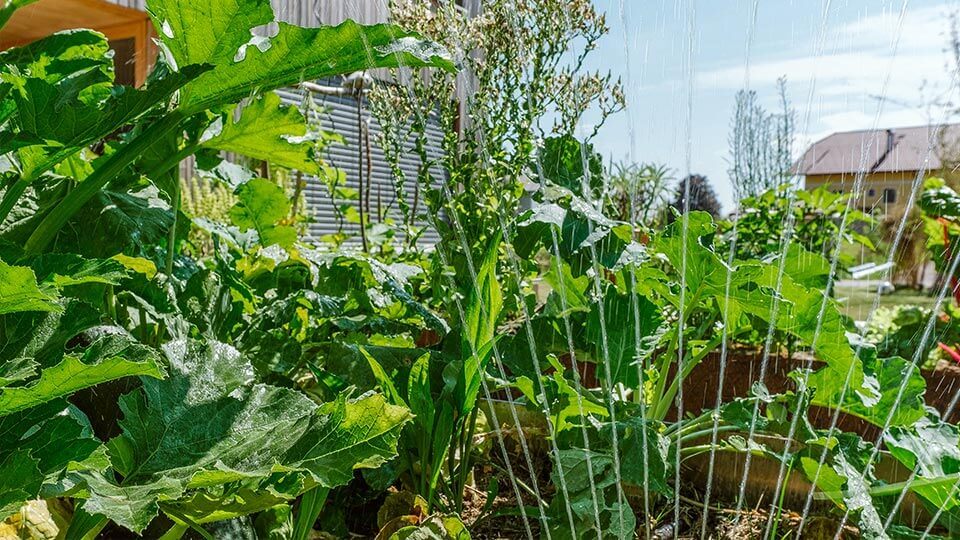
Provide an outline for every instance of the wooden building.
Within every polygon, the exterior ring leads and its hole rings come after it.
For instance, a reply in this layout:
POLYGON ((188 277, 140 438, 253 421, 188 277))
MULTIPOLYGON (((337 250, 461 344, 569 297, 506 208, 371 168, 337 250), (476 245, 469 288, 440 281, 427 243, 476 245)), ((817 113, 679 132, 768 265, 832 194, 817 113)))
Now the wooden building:
POLYGON ((805 189, 813 189, 825 185, 836 191, 851 193, 860 177, 859 201, 861 208, 881 215, 896 216, 902 215, 917 179, 921 182, 929 175, 938 174, 947 162, 960 163, 960 155, 957 151, 960 140, 960 124, 855 131, 835 133, 814 143, 797 162, 796 173, 805 176, 805 189))

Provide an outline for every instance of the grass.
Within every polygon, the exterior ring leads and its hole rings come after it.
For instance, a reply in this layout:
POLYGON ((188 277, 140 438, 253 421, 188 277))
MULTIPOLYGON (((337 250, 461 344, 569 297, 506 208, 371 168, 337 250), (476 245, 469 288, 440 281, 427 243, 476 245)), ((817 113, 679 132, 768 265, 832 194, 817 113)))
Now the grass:
MULTIPOLYGON (((872 307, 876 294, 876 284, 850 284, 842 281, 837 287, 835 297, 839 299, 845 299, 842 303, 842 308, 846 314, 856 320, 864 320, 872 307)), ((893 293, 880 296, 880 306, 890 307, 900 305, 914 305, 930 307, 935 303, 937 297, 912 289, 899 289, 893 293)))

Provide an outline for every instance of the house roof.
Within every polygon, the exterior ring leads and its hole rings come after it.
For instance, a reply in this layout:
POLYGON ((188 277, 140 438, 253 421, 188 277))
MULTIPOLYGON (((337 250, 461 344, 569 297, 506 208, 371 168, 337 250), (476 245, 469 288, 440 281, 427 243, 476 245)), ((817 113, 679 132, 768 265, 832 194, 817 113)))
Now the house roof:
POLYGON ((797 174, 808 175, 902 172, 940 169, 942 149, 953 150, 960 148, 960 124, 946 124, 935 126, 919 126, 899 128, 855 131, 835 133, 814 143, 797 162, 794 169, 797 174))

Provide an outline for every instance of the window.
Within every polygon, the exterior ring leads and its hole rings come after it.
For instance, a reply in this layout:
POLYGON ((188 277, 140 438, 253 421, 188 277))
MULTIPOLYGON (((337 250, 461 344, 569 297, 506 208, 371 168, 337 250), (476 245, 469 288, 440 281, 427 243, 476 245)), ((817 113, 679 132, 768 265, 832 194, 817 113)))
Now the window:
POLYGON ((876 195, 876 190, 871 188, 872 189, 869 189, 867 194, 868 194, 869 197, 875 197, 876 195))
POLYGON ((896 189, 888 188, 883 190, 883 202, 886 203, 891 204, 896 202, 896 189))

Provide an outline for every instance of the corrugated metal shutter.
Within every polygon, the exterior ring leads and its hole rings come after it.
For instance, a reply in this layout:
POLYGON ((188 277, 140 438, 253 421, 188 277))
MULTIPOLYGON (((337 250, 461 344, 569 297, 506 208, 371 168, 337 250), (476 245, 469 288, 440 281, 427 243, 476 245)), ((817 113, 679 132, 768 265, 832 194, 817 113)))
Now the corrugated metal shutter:
MULTIPOLYGON (((271 0, 277 19, 286 22, 303 26, 317 26, 321 24, 328 24, 335 25, 347 19, 352 19, 365 24, 385 22, 387 14, 387 0, 271 0)), ((106 0, 112 3, 131 8, 145 10, 146 0, 106 0)))
MULTIPOLYGON (((344 143, 333 143, 328 146, 324 157, 328 163, 344 172, 347 187, 359 189, 360 167, 358 148, 361 143, 358 123, 356 98, 348 96, 325 96, 315 95, 314 100, 323 110, 319 117, 322 128, 340 135, 344 143)), ((369 122, 372 167, 370 183, 370 200, 371 214, 378 215, 380 209, 390 209, 387 213, 397 224, 402 221, 397 203, 393 176, 379 143, 381 128, 377 120, 370 115, 365 102, 363 109, 363 120, 369 122)), ((340 228, 349 234, 359 235, 358 224, 341 222, 338 218, 337 205, 347 201, 333 201, 324 183, 320 179, 309 177, 305 193, 308 210, 313 214, 315 222, 310 225, 310 235, 316 238, 337 232, 340 228)), ((428 120, 428 156, 433 162, 431 173, 436 182, 446 181, 446 172, 436 164, 442 157, 441 143, 443 135, 436 117, 428 120)), ((406 182, 404 187, 408 201, 412 205, 416 184, 417 172, 422 164, 414 149, 414 143, 411 139, 405 142, 405 150, 400 164, 405 174, 406 182)), ((302 107, 303 91, 298 89, 286 89, 277 91, 284 103, 302 107)), ((419 240, 420 245, 431 245, 437 241, 437 234, 432 228, 428 227, 419 240)), ((319 81, 326 86, 339 86, 340 78, 319 81)), ((418 213, 423 214, 425 210, 422 193, 418 205, 418 213)), ((417 221, 418 226, 428 226, 425 221, 417 221)), ((366 175, 366 158, 364 158, 364 175, 366 175)))

